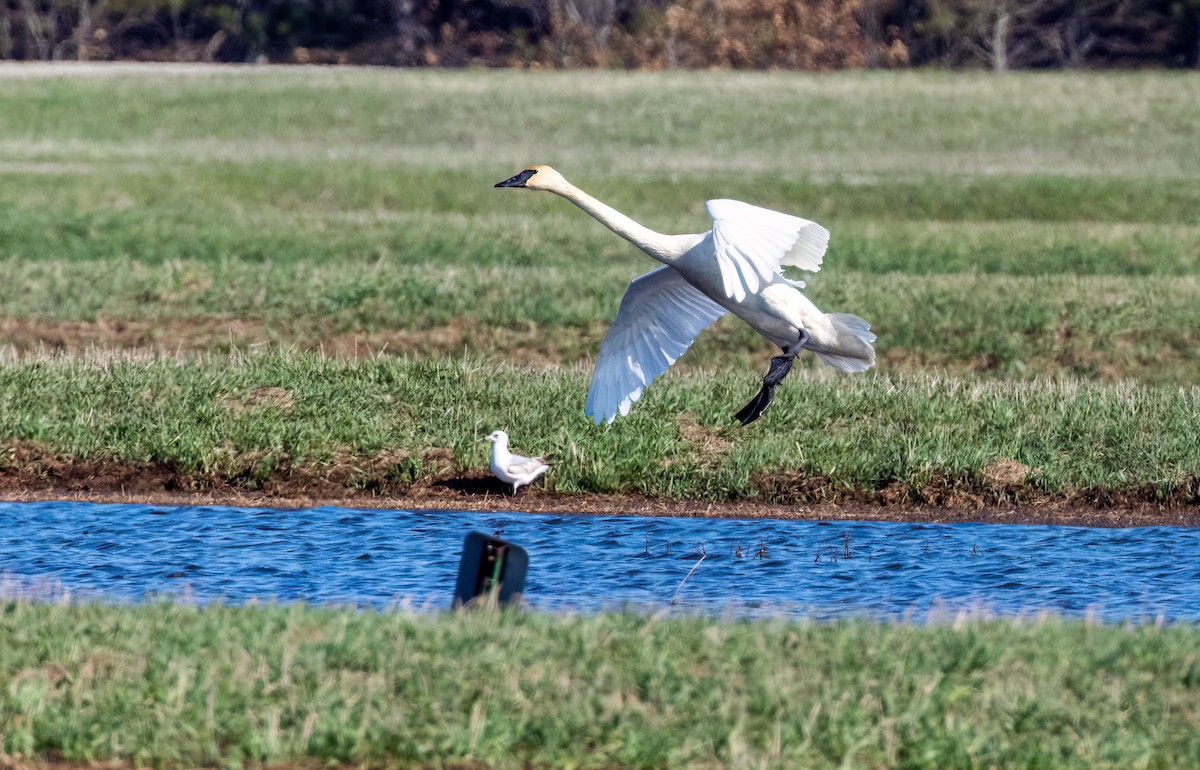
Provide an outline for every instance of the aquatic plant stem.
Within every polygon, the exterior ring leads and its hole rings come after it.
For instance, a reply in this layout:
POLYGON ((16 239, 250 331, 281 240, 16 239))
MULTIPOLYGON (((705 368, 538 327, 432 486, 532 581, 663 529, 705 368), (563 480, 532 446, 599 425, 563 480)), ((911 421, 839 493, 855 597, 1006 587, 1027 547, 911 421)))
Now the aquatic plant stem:
POLYGON ((705 552, 680 582, 675 591, 672 598, 671 603, 675 604, 677 600, 679 593, 683 586, 705 559, 707 555, 705 552))

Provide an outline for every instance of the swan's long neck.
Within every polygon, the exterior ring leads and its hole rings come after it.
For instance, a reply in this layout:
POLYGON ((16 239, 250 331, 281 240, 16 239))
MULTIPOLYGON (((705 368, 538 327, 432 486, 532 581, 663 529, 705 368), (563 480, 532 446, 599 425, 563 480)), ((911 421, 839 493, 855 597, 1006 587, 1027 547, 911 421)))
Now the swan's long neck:
POLYGON ((615 233, 633 244, 652 257, 668 264, 675 261, 685 250, 680 248, 676 236, 664 235, 642 225, 631 218, 595 198, 582 190, 563 180, 552 191, 569 200, 615 233))

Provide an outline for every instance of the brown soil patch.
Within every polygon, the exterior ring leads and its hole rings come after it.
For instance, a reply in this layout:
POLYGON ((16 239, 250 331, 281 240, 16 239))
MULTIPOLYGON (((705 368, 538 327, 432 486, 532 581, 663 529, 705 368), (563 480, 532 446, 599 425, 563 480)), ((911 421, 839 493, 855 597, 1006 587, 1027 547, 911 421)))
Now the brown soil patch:
POLYGON ((260 387, 243 394, 224 394, 218 397, 219 405, 228 411, 234 413, 240 413, 249 409, 264 408, 274 411, 289 411, 295 402, 295 397, 288 389, 280 387, 260 387))
MULTIPOLYGON (((307 317, 273 321, 202 316, 149 319, 113 318, 79 321, 19 318, 0 319, 0 347, 9 347, 18 352, 59 352, 100 351, 113 356, 134 357, 151 354, 185 354, 195 352, 263 349, 267 347, 320 352, 335 358, 356 359, 387 355, 433 356, 460 355, 465 351, 487 354, 502 350, 508 363, 530 367, 558 366, 594 355, 609 326, 606 320, 579 326, 554 327, 553 335, 534 325, 523 328, 491 327, 461 317, 440 325, 358 331, 329 332, 327 318, 307 317)), ((943 369, 950 373, 994 369, 1000 362, 992 355, 969 360, 954 360, 902 348, 881 350, 880 369, 943 369)), ((1127 375, 1121 362, 1129 356, 1119 356, 1111 362, 1087 364, 1061 357, 1055 364, 1055 369, 1096 369, 1096 377, 1112 380, 1127 375)), ((202 281, 183 290, 204 289, 202 281)), ((692 367, 686 358, 675 369, 692 367)), ((1177 349, 1192 349, 1180 342, 1177 349)))
POLYGON ((0 344, 10 346, 18 351, 77 351, 95 348, 148 349, 172 352, 253 347, 268 340, 264 324, 258 321, 207 317, 193 317, 184 319, 147 320, 99 319, 92 321, 66 321, 12 318, 0 320, 0 344))
POLYGON ((1195 500, 1168 506, 1155 501, 1151 490, 1052 498, 1044 495, 1019 504, 1005 503, 991 493, 960 490, 954 494, 933 494, 926 490, 899 492, 887 488, 872 495, 841 490, 826 480, 776 477, 759 480, 760 499, 706 501, 648 498, 635 495, 566 494, 526 487, 516 496, 485 471, 462 472, 447 449, 433 449, 418 458, 403 450, 368 456, 342 452, 327 463, 291 463, 285 458, 250 455, 239 458, 237 465, 220 474, 188 473, 164 464, 138 464, 106 459, 61 459, 27 443, 0 448, 0 499, 15 501, 70 500, 156 504, 215 504, 272 507, 306 507, 328 505, 380 508, 513 511, 518 512, 835 520, 869 520, 938 522, 1041 523, 1100 526, 1178 525, 1200 527, 1200 507, 1195 500))
POLYGON ((1001 489, 1017 488, 1024 484, 1025 480, 1031 469, 1027 466, 1013 459, 998 459, 985 466, 982 470, 983 481, 995 489, 1001 489))
POLYGON ((347 358, 360 358, 384 353, 418 355, 457 355, 465 351, 504 350, 505 360, 515 365, 538 367, 558 365, 594 343, 594 339, 586 336, 577 329, 563 328, 548 337, 543 329, 518 330, 499 328, 483 328, 479 325, 462 319, 456 319, 450 323, 429 328, 380 330, 364 333, 342 333, 321 338, 313 344, 302 343, 306 348, 323 350, 324 354, 347 358))
POLYGON ((112 355, 133 356, 146 353, 179 353, 257 349, 268 346, 319 352, 337 358, 367 358, 385 354, 430 355, 458 355, 465 351, 505 351, 505 360, 524 366, 552 366, 578 359, 594 349, 607 327, 585 328, 565 327, 548 336, 543 329, 482 328, 469 320, 457 319, 448 324, 422 328, 330 333, 323 326, 322 319, 294 319, 276 323, 260 320, 194 316, 148 320, 126 319, 99 319, 92 321, 69 321, 15 318, 0 319, 0 344, 19 352, 70 352, 104 350, 121 351, 112 355))
POLYGON ((690 415, 681 414, 678 419, 680 435, 699 452, 705 455, 727 452, 732 448, 733 442, 720 432, 714 432, 698 424, 690 415))

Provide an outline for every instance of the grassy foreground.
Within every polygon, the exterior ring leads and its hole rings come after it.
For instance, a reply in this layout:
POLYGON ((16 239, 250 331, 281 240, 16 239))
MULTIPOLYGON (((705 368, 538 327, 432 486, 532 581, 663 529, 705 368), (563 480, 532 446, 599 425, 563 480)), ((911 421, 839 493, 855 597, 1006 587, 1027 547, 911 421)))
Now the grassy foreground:
POLYGON ((0 747, 11 760, 51 755, 74 762, 116 761, 165 768, 317 762, 379 766, 477 763, 491 767, 879 767, 906 768, 1030 767, 1083 768, 1185 767, 1200 754, 1200 631, 1191 627, 1114 627, 1050 619, 919 626, 848 621, 831 624, 720 621, 613 614, 582 617, 489 613, 430 615, 293 606, 195 607, 161 604, 126 607, 11 602, 0 604, 0 747))
POLYGON ((953 502, 953 495, 976 495, 989 502, 1030 500, 1040 496, 1194 504, 1200 501, 1196 469, 1200 467, 1200 389, 1150 385, 991 381, 899 374, 850 377, 803 371, 788 379, 766 418, 744 429, 730 417, 758 388, 753 374, 673 374, 650 390, 630 416, 609 426, 594 426, 582 411, 589 372, 557 368, 536 373, 480 359, 422 361, 394 358, 335 360, 316 354, 278 352, 260 355, 210 355, 202 358, 12 357, 0 371, 0 454, 0 478, 34 479, 47 474, 54 458, 74 463, 86 490, 88 470, 105 461, 171 474, 176 487, 257 489, 296 476, 317 480, 338 473, 331 490, 402 493, 418 481, 486 470, 486 445, 480 439, 497 428, 508 429, 518 449, 559 455, 546 488, 563 493, 622 493, 704 500, 953 502))

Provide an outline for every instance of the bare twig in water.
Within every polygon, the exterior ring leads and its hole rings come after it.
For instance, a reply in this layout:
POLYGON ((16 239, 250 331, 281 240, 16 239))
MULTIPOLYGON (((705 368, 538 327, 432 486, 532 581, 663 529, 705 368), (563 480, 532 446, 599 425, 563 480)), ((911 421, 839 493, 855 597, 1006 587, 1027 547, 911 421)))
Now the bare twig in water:
POLYGON ((677 602, 678 594, 687 580, 696 570, 706 557, 706 553, 703 553, 698 561, 693 566, 681 581, 676 590, 672 598, 671 603, 673 604, 677 602))

